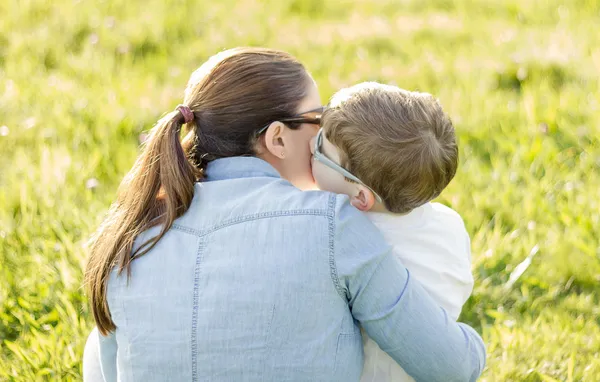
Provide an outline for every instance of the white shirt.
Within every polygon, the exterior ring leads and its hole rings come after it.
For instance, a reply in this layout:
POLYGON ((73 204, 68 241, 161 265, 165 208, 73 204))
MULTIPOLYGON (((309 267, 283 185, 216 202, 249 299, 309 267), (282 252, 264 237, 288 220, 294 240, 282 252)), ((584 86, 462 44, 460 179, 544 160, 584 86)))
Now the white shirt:
MULTIPOLYGON (((409 271, 411 276, 416 278, 433 299, 445 310, 451 319, 456 320, 460 314, 463 305, 471 294, 474 282, 471 272, 471 263, 470 240, 462 219, 455 211, 439 203, 428 203, 404 215, 396 215, 388 213, 367 213, 369 219, 380 229, 388 243, 392 245, 395 253, 409 271)), ((371 339, 363 332, 365 360, 361 382, 415 381, 371 339)))

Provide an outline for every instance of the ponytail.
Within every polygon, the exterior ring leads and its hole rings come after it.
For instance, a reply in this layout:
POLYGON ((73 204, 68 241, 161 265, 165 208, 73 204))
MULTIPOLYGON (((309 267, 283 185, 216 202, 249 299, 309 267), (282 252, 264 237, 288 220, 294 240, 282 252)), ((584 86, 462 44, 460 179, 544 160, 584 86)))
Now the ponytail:
POLYGON ((117 266, 119 276, 125 270, 130 277, 132 260, 148 252, 164 235, 172 225, 174 221, 188 209, 194 195, 194 183, 203 174, 187 158, 180 140, 180 132, 183 122, 192 122, 192 118, 179 106, 178 110, 168 114, 159 121, 152 130, 139 157, 120 185, 116 201, 111 207, 104 221, 92 240, 91 251, 85 272, 85 284, 93 315, 99 332, 105 335, 115 330, 116 326, 112 320, 106 297, 107 284, 111 271, 117 266), (138 235, 149 228, 161 225, 161 230, 159 234, 141 245, 132 253, 134 242, 138 235))

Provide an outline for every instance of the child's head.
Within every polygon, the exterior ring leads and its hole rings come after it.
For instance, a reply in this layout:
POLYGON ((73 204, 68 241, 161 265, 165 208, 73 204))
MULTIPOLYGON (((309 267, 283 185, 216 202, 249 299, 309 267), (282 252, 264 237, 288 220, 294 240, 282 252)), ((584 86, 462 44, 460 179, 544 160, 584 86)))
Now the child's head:
POLYGON ((453 125, 436 99, 428 93, 411 92, 392 86, 371 82, 366 82, 341 90, 334 95, 322 118, 323 135, 321 152, 362 181, 364 185, 352 181, 340 173, 318 163, 313 163, 313 174, 320 188, 331 191, 350 195, 352 204, 362 210, 370 210, 376 203, 372 190, 381 197, 385 210, 396 213, 405 213, 437 197, 455 175, 458 159, 458 150, 453 125))

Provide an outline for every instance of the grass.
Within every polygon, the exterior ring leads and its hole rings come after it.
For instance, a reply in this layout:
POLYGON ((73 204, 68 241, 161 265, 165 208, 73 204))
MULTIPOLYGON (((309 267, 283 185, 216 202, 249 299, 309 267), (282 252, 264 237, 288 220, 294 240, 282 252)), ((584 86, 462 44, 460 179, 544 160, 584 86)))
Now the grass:
POLYGON ((180 101, 188 75, 212 54, 225 48, 241 45, 262 45, 288 50, 304 62, 318 82, 324 100, 341 87, 365 80, 375 80, 436 94, 454 119, 460 141, 461 164, 457 176, 440 199, 461 213, 471 234, 476 288, 461 318, 481 331, 488 347, 488 364, 481 381, 600 381, 600 241, 600 75, 600 34, 595 32, 600 22, 599 0, 537 0, 335 1, 305 0, 283 1, 136 1, 8 0, 0 3, 0 198, 0 381, 80 380, 83 345, 92 323, 81 286, 85 251, 84 244, 113 199, 119 181, 135 160, 140 134, 180 101), (519 278, 513 273, 527 257, 531 262, 519 278))

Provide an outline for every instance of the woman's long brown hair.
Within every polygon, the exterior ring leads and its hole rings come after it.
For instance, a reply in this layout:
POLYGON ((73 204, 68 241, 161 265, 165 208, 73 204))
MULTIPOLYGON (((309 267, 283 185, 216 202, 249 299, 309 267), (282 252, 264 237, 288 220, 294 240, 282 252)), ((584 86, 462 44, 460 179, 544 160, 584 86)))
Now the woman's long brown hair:
POLYGON ((180 138, 184 118, 178 110, 165 115, 153 128, 137 160, 120 185, 116 199, 92 240, 90 255, 85 272, 86 289, 98 330, 105 335, 117 329, 111 316, 106 296, 108 280, 114 269, 119 276, 125 271, 130 277, 132 261, 150 251, 171 227, 175 220, 187 211, 194 196, 194 183, 202 179, 207 162, 211 159, 255 154, 257 142, 256 131, 270 122, 293 115, 307 91, 310 76, 297 60, 285 52, 259 48, 235 48, 215 55, 193 73, 185 91, 184 102, 194 113, 194 122, 187 123, 183 143, 180 138), (134 242, 139 234, 154 226, 161 226, 159 234, 134 248, 134 242))

